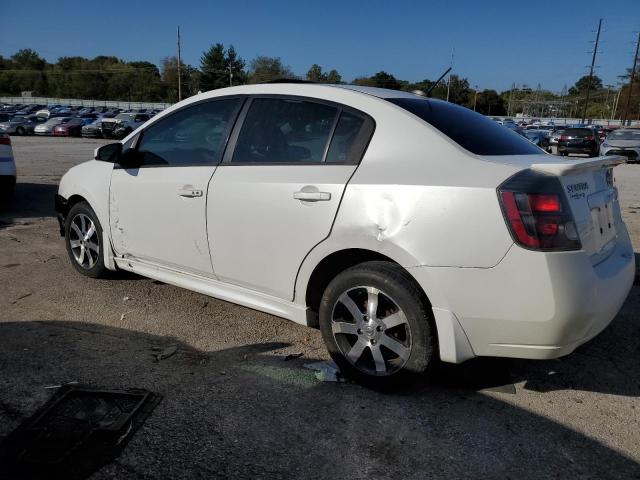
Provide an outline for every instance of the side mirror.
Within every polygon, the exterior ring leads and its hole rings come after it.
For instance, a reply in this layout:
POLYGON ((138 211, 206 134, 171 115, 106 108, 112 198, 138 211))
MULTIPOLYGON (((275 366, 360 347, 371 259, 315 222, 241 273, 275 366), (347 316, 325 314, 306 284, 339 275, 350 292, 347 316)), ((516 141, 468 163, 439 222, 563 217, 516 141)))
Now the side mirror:
POLYGON ((118 142, 105 145, 96 149, 94 153, 94 159, 97 160, 113 163, 118 163, 122 154, 122 144, 118 142))

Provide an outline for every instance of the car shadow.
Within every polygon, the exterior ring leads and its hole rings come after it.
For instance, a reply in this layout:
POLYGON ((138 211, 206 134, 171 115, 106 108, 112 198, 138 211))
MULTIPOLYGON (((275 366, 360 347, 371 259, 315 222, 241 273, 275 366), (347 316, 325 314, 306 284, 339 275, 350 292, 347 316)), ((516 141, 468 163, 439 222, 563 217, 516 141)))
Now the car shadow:
POLYGON ((93 479, 126 477, 163 478, 204 476, 210 478, 424 478, 475 478, 637 478, 639 463, 603 443, 543 416, 487 394, 433 385, 421 394, 405 395, 381 394, 353 384, 320 383, 302 364, 314 359, 302 359, 285 362, 276 352, 288 344, 267 343, 203 352, 170 338, 80 322, 44 321, 36 322, 1 322, 0 377, 0 436, 5 436, 49 398, 57 385, 73 382, 112 389, 147 388, 165 397, 118 458, 94 475, 93 479), (175 354, 158 362, 154 357, 169 345, 178 347, 175 354))
POLYGON ((7 204, 0 204, 0 229, 20 222, 24 219, 43 217, 55 217, 54 198, 58 188, 57 184, 37 183, 25 183, 17 182, 15 189, 15 195, 7 204))

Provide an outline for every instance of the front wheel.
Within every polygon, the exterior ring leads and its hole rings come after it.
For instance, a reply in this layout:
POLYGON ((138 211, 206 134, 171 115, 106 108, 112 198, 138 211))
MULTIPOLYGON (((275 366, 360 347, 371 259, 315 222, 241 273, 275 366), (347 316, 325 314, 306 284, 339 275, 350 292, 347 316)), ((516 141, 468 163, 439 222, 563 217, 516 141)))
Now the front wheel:
POLYGON ((65 222, 65 241, 68 254, 72 264, 78 272, 88 277, 97 278, 105 276, 108 270, 104 267, 102 228, 93 209, 85 202, 79 202, 70 209, 65 222))
POLYGON ((20 136, 26 135, 25 134, 25 129, 22 127, 17 127, 16 130, 16 134, 20 136))
POLYGON ((403 269, 389 262, 376 261, 359 264, 340 273, 327 287, 322 298, 319 313, 322 336, 331 356, 345 375, 368 387, 380 389, 406 385, 418 379, 434 363, 436 355, 436 332, 431 311, 424 295, 417 284, 403 269))

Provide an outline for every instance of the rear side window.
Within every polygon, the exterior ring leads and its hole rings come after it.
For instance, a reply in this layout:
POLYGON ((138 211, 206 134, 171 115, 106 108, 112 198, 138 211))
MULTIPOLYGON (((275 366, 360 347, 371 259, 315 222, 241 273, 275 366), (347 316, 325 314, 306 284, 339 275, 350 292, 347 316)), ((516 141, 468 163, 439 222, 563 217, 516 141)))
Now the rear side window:
POLYGON ((319 163, 323 161, 325 150, 339 110, 333 106, 312 102, 286 99, 258 98, 252 101, 241 129, 231 163, 319 163))
POLYGON ((459 145, 473 154, 490 156, 497 155, 513 155, 540 154, 541 150, 519 134, 483 116, 464 107, 443 101, 421 98, 392 98, 387 100, 399 106, 417 116, 441 132, 459 145))
POLYGON ((184 108, 166 117, 144 130, 138 151, 143 166, 157 165, 175 166, 215 165, 219 162, 229 130, 240 104, 240 99, 235 98, 203 102, 191 107, 184 108))
POLYGON ((326 163, 341 163, 356 164, 360 161, 370 139, 373 129, 373 122, 371 119, 343 111, 334 132, 326 159, 326 163))

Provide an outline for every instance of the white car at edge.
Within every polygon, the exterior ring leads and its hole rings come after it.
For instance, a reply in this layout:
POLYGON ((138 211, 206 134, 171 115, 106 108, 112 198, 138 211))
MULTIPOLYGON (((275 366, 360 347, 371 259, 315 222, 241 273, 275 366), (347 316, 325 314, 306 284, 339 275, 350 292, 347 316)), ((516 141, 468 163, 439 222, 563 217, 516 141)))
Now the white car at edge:
POLYGON ((458 363, 479 355, 544 359, 564 356, 602 331, 618 313, 634 281, 634 252, 621 216, 612 168, 625 161, 617 156, 560 161, 511 131, 463 107, 402 92, 364 87, 275 83, 221 89, 194 96, 158 114, 120 142, 96 149, 95 159, 72 168, 61 180, 56 207, 72 265, 80 272, 93 278, 119 268, 319 328, 330 353, 345 374, 369 386, 382 388, 411 380, 427 370, 437 359, 458 363))
POLYGON ((10 136, 0 130, 0 204, 8 201, 13 197, 16 181, 16 167, 11 142, 10 136))

